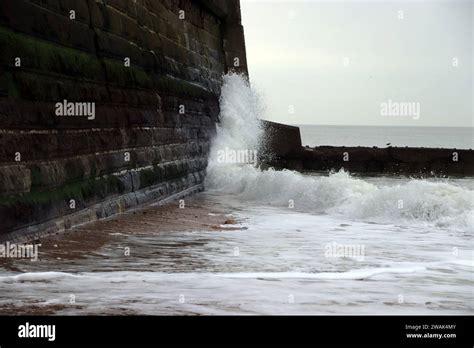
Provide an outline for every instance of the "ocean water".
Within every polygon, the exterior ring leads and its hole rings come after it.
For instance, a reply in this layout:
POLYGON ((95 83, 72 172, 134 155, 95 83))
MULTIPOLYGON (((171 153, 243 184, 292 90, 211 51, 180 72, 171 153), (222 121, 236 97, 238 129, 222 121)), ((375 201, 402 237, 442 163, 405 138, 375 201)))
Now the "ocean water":
POLYGON ((154 224, 147 233, 135 233, 124 222, 118 225, 121 230, 103 231, 117 236, 93 252, 71 260, 50 258, 36 263, 21 261, 0 270, 0 309, 25 307, 63 305, 53 311, 58 314, 162 314, 166 315, 203 314, 470 314, 474 311, 473 288, 473 243, 474 181, 470 178, 448 179, 444 178, 416 179, 401 177, 357 177, 342 171, 331 175, 303 174, 291 171, 260 170, 252 165, 218 161, 218 152, 226 147, 236 149, 256 149, 262 138, 258 118, 261 114, 261 100, 238 75, 227 75, 224 80, 221 102, 221 122, 211 149, 205 192, 185 200, 211 210, 216 207, 230 213, 235 221, 222 232, 204 227, 188 231, 161 232, 154 224), (131 249, 131 256, 124 259, 122 252, 125 245, 131 249), (68 304, 72 293, 76 304, 68 304))
POLYGON ((330 145, 335 146, 363 146, 372 147, 374 146, 383 148, 388 146, 405 147, 447 148, 468 149, 474 149, 474 127, 468 127, 464 128, 456 127, 394 127, 372 126, 333 126, 311 125, 295 125, 299 127, 303 145, 307 145, 311 147, 316 146, 330 145))

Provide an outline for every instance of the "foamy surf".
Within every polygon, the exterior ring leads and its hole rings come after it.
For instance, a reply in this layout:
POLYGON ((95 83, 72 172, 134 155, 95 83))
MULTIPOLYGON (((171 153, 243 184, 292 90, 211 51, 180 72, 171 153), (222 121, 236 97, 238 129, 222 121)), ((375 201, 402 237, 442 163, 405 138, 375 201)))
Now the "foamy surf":
POLYGON ((105 282, 113 283, 116 282, 150 282, 168 279, 188 279, 200 277, 212 278, 214 277, 244 279, 277 279, 281 280, 285 279, 346 280, 357 280, 370 279, 382 275, 400 275, 418 273, 431 269, 439 269, 439 266, 459 265, 472 268, 474 266, 472 260, 452 260, 448 261, 430 263, 423 265, 414 265, 408 266, 367 268, 355 269, 345 272, 321 272, 317 273, 305 272, 235 272, 231 273, 221 272, 194 272, 190 273, 186 272, 173 273, 157 272, 124 271, 104 272, 82 272, 78 273, 56 272, 28 272, 20 274, 7 276, 0 276, 0 283, 10 283, 43 282, 47 283, 69 281, 71 282, 96 281, 100 279, 105 282))
POLYGON ((201 277, 211 278, 215 277, 226 278, 257 279, 299 279, 344 280, 357 280, 368 279, 385 274, 406 274, 418 272, 426 270, 427 267, 417 266, 402 268, 391 268, 387 267, 368 269, 359 269, 346 272, 323 272, 319 273, 299 272, 246 272, 224 273, 218 272, 210 273, 206 272, 188 273, 137 272, 89 272, 73 274, 61 272, 36 272, 26 273, 19 275, 0 277, 0 283, 49 282, 75 281, 79 282, 97 280, 101 279, 105 282, 144 282, 157 281, 167 279, 181 279, 201 277))
POLYGON ((24 273, 7 276, 0 276, 0 282, 45 282, 52 281, 65 278, 74 278, 81 277, 78 275, 65 272, 26 272, 24 273))
POLYGON ((352 219, 358 219, 383 223, 428 223, 441 228, 473 231, 474 191, 471 187, 460 186, 451 182, 414 179, 398 184, 371 183, 367 180, 352 177, 349 173, 342 171, 325 176, 310 176, 287 170, 279 171, 261 169, 249 164, 220 163, 217 159, 217 152, 227 147, 235 149, 259 149, 263 134, 259 122, 263 109, 258 94, 254 93, 245 79, 237 74, 225 75, 221 99, 221 123, 217 129, 217 135, 212 144, 207 172, 206 187, 211 190, 236 196, 240 199, 283 207, 288 207, 290 201, 294 202, 295 209, 315 213, 325 213, 352 219))
POLYGON ((246 279, 250 278, 257 279, 309 279, 332 280, 358 280, 369 279, 382 274, 404 274, 413 273, 425 270, 427 268, 421 267, 414 267, 412 268, 389 268, 367 269, 363 269, 346 272, 330 272, 316 273, 294 272, 256 273, 237 273, 217 274, 218 276, 232 278, 242 278, 246 279))

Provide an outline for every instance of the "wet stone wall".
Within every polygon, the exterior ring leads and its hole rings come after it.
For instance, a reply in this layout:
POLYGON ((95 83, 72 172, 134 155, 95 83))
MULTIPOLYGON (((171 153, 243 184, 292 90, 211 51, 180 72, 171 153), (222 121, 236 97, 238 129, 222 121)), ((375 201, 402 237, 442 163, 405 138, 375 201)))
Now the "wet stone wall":
POLYGON ((222 74, 232 69, 246 72, 245 47, 238 0, 219 1, 163 0, 1 0, 0 5, 0 239, 12 239, 65 229, 77 224, 116 214, 137 205, 199 190, 204 178, 210 139, 214 133, 219 111, 218 100, 222 74))

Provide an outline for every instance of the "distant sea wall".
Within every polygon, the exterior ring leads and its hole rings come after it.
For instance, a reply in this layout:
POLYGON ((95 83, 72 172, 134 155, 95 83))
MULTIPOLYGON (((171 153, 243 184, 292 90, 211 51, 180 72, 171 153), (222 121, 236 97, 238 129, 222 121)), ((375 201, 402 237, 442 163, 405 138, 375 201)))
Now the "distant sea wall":
POLYGON ((297 170, 320 171, 340 170, 342 168, 350 172, 369 174, 394 174, 424 176, 442 176, 447 175, 474 176, 474 151, 453 149, 394 147, 383 148, 371 147, 359 147, 323 146, 311 148, 302 146, 299 128, 272 122, 265 121, 264 125, 267 135, 267 147, 266 151, 274 155, 270 157, 266 157, 265 162, 272 166, 297 170))
POLYGON ((30 236, 45 231, 52 233, 85 222, 113 215, 137 205, 199 190, 203 181, 211 137, 214 133, 219 111, 218 101, 222 74, 230 70, 247 72, 244 36, 241 24, 239 0, 21 0, 1 0, 0 9, 0 240, 30 236))

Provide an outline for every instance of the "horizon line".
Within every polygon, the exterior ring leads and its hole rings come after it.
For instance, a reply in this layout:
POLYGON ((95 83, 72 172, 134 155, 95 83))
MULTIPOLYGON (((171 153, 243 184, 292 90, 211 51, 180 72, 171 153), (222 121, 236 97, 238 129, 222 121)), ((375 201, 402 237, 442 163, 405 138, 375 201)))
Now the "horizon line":
POLYGON ((360 125, 338 124, 318 124, 298 123, 288 123, 289 125, 300 126, 324 126, 345 127, 408 127, 414 127, 435 128, 473 128, 474 130, 474 126, 433 126, 415 125, 411 126, 403 125, 402 126, 398 125, 360 125))

